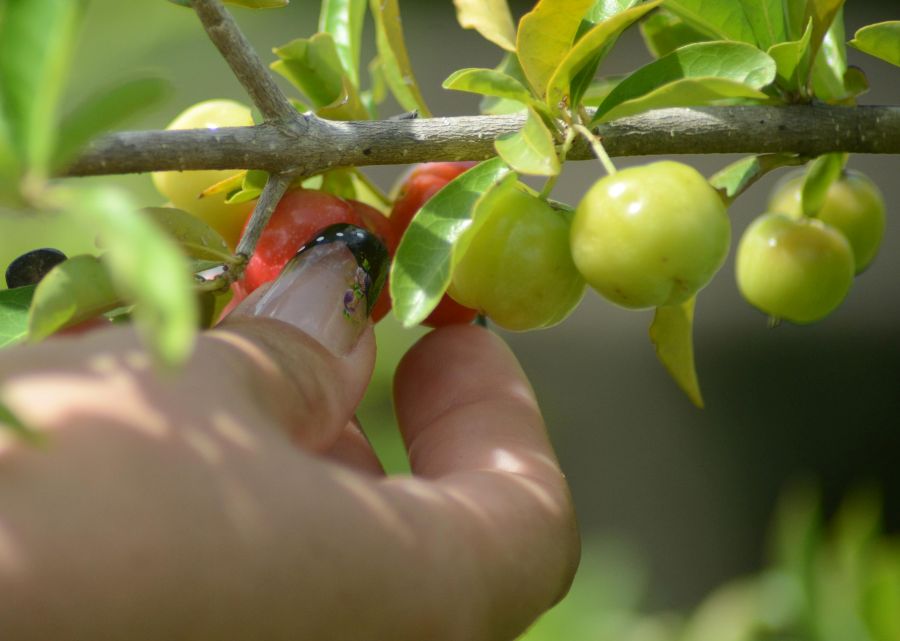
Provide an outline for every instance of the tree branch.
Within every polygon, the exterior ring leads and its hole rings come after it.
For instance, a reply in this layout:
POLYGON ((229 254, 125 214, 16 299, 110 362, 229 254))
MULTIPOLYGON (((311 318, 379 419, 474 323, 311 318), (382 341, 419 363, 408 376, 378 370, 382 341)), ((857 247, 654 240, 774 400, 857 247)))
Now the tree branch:
MULTIPOLYGON (((303 136, 268 123, 254 127, 200 130, 125 132, 108 135, 93 142, 68 170, 68 176, 104 175, 165 170, 216 169, 262 169, 273 173, 312 174, 337 166, 389 165, 438 160, 481 160, 495 155, 493 142, 497 136, 519 130, 523 117, 515 115, 343 122, 311 118, 303 136)), ((900 153, 900 106, 837 107, 833 106, 733 106, 661 109, 603 124, 596 128, 610 156, 718 153, 761 153, 792 152, 809 156, 838 151, 857 153, 900 153)), ((587 159, 592 153, 583 141, 573 146, 570 159, 587 159)))
POLYGON ((262 62, 233 19, 218 0, 192 0, 192 5, 208 35, 230 67, 266 120, 287 123, 301 123, 303 118, 291 104, 274 81, 268 69, 262 62))

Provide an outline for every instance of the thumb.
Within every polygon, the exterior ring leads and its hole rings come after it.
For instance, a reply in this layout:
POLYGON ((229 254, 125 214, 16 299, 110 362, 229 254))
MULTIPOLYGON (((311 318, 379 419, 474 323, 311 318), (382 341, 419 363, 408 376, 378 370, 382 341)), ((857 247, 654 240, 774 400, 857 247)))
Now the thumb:
POLYGON ((209 335, 213 339, 228 342, 243 352, 253 363, 254 379, 251 383, 269 409, 284 422, 300 445, 320 452, 331 446, 351 419, 367 387, 374 364, 375 346, 369 315, 385 279, 389 258, 384 246, 369 232, 349 225, 334 225, 322 231, 288 263, 274 282, 253 292, 209 335))

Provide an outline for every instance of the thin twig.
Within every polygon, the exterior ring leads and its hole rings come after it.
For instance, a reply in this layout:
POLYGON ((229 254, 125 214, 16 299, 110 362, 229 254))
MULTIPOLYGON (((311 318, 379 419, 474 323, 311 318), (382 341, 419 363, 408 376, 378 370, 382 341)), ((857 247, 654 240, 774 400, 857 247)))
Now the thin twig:
POLYGON ((207 33, 266 120, 284 123, 298 121, 302 118, 288 100, 275 82, 272 76, 231 16, 218 0, 192 0, 192 5, 207 33))
POLYGON ((268 179, 236 249, 237 254, 249 258, 254 252, 263 230, 268 222, 278 203, 293 180, 294 176, 287 174, 273 174, 268 179))
MULTIPOLYGON (((493 143, 497 136, 520 130, 524 117, 513 115, 378 121, 337 122, 311 118, 305 135, 299 136, 269 123, 251 128, 224 128, 216 130, 125 132, 108 135, 93 142, 66 172, 71 176, 120 174, 164 170, 210 169, 262 169, 273 173, 288 172, 310 175, 333 167, 402 164, 434 160, 480 160, 495 156, 493 143)), ((839 107, 835 106, 729 106, 660 109, 606 123, 595 129, 610 156, 661 155, 713 153, 767 153, 790 152, 810 157, 831 152, 899 154, 900 150, 900 106, 839 107)), ((587 143, 576 140, 568 159, 590 159, 594 156, 587 143)))

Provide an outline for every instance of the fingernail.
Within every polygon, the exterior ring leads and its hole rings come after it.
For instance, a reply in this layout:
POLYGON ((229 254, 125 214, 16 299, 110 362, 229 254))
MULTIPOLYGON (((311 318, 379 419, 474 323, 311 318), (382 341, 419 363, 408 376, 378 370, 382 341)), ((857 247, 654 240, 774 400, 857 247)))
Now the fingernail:
POLYGON ((361 228, 345 224, 334 224, 322 230, 289 261, 275 282, 255 304, 252 313, 258 317, 274 318, 293 325, 316 339, 333 354, 341 356, 353 349, 367 325, 371 310, 384 284, 389 263, 388 251, 375 235, 361 228))

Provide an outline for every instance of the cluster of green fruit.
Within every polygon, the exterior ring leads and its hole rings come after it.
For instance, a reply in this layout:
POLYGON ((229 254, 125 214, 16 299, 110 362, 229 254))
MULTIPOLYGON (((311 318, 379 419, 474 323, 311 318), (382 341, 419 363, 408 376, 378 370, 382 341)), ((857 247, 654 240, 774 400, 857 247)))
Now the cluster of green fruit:
MULTIPOLYGON (((602 178, 588 190, 575 211, 545 200, 521 183, 501 192, 462 245, 446 295, 424 323, 433 326, 469 322, 480 312, 502 327, 517 331, 548 327, 561 321, 580 303, 586 282, 611 302, 633 310, 684 304, 709 282, 728 256, 731 234, 726 204, 718 191, 696 170, 682 163, 663 161, 626 169, 602 178)), ((801 215, 800 196, 803 178, 792 178, 777 191, 769 212, 750 226, 740 243, 737 260, 738 286, 747 300, 773 317, 804 323, 820 319, 835 308, 845 296, 854 276, 873 259, 884 229, 884 206, 873 184, 857 173, 847 173, 831 187, 817 219, 801 215)), ((475 164, 458 162, 421 164, 404 177, 388 215, 367 204, 311 189, 292 189, 281 199, 240 281, 233 286, 238 300, 275 278, 293 254, 321 228, 339 222, 365 227, 381 238, 392 256, 417 211, 438 191, 475 164)), ((199 200, 197 196, 210 185, 227 179, 233 172, 155 173, 154 184, 173 204, 204 219, 234 247, 253 204, 228 205, 221 194, 199 200)), ((251 125, 251 110, 235 102, 218 100, 197 104, 176 118, 170 129, 251 125)), ((372 313, 376 322, 391 309, 390 294, 385 290, 372 313)))

